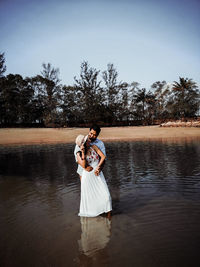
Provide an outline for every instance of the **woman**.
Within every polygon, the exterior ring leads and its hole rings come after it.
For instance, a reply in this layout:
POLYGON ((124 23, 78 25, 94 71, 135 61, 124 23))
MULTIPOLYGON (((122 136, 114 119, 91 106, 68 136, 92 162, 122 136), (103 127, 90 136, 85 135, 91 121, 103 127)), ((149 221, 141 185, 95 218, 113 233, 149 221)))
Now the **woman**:
POLYGON ((79 145, 81 151, 77 152, 77 161, 80 166, 84 169, 82 174, 81 185, 81 196, 79 216, 88 217, 95 217, 103 213, 107 213, 108 218, 112 217, 110 211, 112 210, 111 197, 109 192, 108 187, 103 174, 101 170, 99 173, 99 169, 102 165, 105 160, 105 156, 102 152, 97 146, 93 145, 91 146, 89 141, 87 137, 82 137, 78 136, 75 142, 79 145), (89 173, 86 169, 87 166, 91 166, 93 169, 89 173), (77 139, 79 142, 77 143, 77 139))

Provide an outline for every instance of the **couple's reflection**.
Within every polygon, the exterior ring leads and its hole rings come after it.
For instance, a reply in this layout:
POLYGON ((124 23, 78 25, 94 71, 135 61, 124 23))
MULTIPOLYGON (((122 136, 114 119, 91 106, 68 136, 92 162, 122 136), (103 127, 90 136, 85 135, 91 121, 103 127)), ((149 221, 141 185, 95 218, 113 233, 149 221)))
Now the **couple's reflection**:
POLYGON ((98 254, 104 254, 104 260, 107 260, 105 259, 107 252, 102 250, 107 246, 107 245, 110 239, 111 233, 111 220, 110 220, 106 217, 99 216, 97 217, 92 218, 86 217, 80 217, 81 229, 81 237, 79 241, 78 240, 80 256, 79 259, 82 263, 88 260, 90 261, 95 258, 98 257, 98 254))

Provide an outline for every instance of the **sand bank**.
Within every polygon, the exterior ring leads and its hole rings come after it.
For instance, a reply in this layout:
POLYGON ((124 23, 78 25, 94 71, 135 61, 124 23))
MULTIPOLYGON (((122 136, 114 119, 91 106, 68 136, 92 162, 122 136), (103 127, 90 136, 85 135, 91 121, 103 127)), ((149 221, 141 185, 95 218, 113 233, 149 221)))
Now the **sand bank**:
MULTIPOLYGON (((191 139, 197 138, 200 139, 200 128, 190 128, 186 127, 170 128, 165 128, 157 126, 143 126, 141 127, 110 127, 102 128, 99 138, 105 142, 124 141, 149 140, 167 141, 191 139)), ((75 138, 78 134, 82 134, 86 135, 90 129, 86 128, 28 128, 24 129, 20 128, 5 128, 0 130, 0 145, 22 145, 45 144, 70 143, 74 143, 75 138)))

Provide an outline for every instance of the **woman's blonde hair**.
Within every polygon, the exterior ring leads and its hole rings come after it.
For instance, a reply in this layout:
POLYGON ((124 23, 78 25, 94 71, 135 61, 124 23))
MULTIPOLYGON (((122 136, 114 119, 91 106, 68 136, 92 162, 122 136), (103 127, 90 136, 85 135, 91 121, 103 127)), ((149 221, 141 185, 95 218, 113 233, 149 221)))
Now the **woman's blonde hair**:
POLYGON ((78 144, 79 148, 83 142, 84 144, 84 140, 85 136, 83 135, 78 135, 76 138, 75 142, 77 146, 78 144))

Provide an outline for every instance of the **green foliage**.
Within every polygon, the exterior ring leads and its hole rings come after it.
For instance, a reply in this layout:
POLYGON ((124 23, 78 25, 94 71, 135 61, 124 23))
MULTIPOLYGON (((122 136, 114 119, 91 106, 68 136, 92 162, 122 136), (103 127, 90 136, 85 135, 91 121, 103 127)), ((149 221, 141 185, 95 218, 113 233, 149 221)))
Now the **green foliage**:
POLYGON ((6 76, 3 75, 6 69, 4 54, 0 54, 0 125, 3 126, 28 125, 28 126, 38 124, 42 126, 52 127, 59 126, 85 126, 94 122, 97 122, 103 125, 118 125, 153 124, 156 120, 161 121, 168 118, 173 119, 184 119, 194 117, 198 114, 200 101, 199 94, 199 90, 196 83, 191 79, 179 77, 179 82, 175 82, 171 85, 167 84, 166 81, 157 81, 153 83, 150 91, 145 88, 140 89, 140 84, 136 82, 129 83, 117 81, 118 73, 113 64, 109 63, 106 70, 102 72, 102 81, 99 81, 99 77, 100 71, 95 68, 91 67, 87 61, 81 62, 80 76, 74 77, 75 83, 73 86, 61 85, 59 77, 59 69, 54 67, 49 63, 47 64, 43 63, 41 74, 33 77, 22 78, 19 74, 10 74, 6 76))
POLYGON ((105 106, 107 118, 107 122, 111 123, 116 120, 117 115, 118 111, 119 104, 118 99, 119 101, 119 84, 117 83, 117 79, 118 73, 116 69, 115 70, 114 65, 109 63, 107 66, 107 70, 102 72, 102 77, 105 84, 104 90, 105 100, 105 106))
POLYGON ((180 118, 194 117, 197 112, 199 108, 199 92, 197 88, 198 88, 196 83, 191 79, 179 77, 179 82, 174 81, 173 85, 172 90, 173 93, 171 103, 173 99, 173 103, 171 106, 171 112, 175 117, 180 118))
POLYGON ((76 92, 77 100, 77 105, 82 112, 81 113, 80 119, 85 123, 97 121, 97 120, 101 119, 101 117, 99 113, 99 105, 101 105, 102 95, 102 89, 100 86, 100 82, 98 82, 98 76, 100 71, 95 69, 95 68, 90 67, 87 61, 84 61, 81 65, 81 69, 80 76, 79 78, 75 77, 74 76, 76 92))
POLYGON ((155 97, 155 99, 154 114, 156 119, 162 120, 166 119, 167 116, 169 116, 169 114, 166 109, 167 108, 168 100, 169 102, 170 90, 169 85, 167 85, 166 81, 161 81, 163 82, 158 81, 154 83, 153 83, 151 87, 152 90, 155 97))
POLYGON ((3 75, 6 70, 5 62, 5 58, 4 53, 0 53, 0 78, 4 76, 3 75))
POLYGON ((67 125, 73 122, 75 125, 80 123, 82 122, 81 119, 83 110, 81 106, 80 104, 79 106, 79 101, 81 101, 81 95, 83 94, 80 94, 76 87, 70 86, 63 86, 62 88, 61 99, 62 99, 60 107, 62 111, 61 118, 62 123, 63 125, 67 125))
POLYGON ((12 125, 15 123, 28 123, 32 122, 31 117, 30 119, 31 111, 32 99, 33 95, 33 91, 31 87, 29 86, 27 81, 22 78, 22 77, 23 76, 10 74, 5 77, 2 77, 0 82, 1 86, 0 101, 1 102, 0 117, 1 123, 8 125, 12 125))

